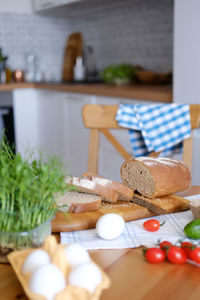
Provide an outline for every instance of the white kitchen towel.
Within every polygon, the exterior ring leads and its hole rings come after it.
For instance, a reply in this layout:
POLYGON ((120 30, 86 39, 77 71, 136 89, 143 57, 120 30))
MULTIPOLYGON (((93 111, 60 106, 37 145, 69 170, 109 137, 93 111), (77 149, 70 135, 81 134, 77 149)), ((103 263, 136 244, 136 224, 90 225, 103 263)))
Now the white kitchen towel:
MULTIPOLYGON (((193 220, 193 216, 190 210, 187 211, 152 217, 153 219, 157 219, 161 222, 165 221, 165 224, 156 232, 148 232, 143 228, 143 224, 146 219, 142 219, 129 222, 126 222, 125 227, 123 234, 119 237, 113 240, 105 240, 98 237, 95 229, 86 230, 69 232, 62 232, 60 235, 62 244, 77 243, 81 244, 85 249, 112 249, 133 248, 138 247, 142 245, 149 247, 155 246, 159 239, 160 241, 167 240, 175 244, 178 240, 187 241, 191 241, 197 244, 197 240, 193 240, 186 238, 183 230, 186 224, 193 220)), ((200 194, 188 197, 184 197, 191 201, 200 198, 200 194)))
POLYGON ((135 156, 140 156, 147 155, 151 152, 163 152, 162 155, 169 155, 174 152, 181 149, 183 140, 191 136, 190 115, 189 104, 177 104, 173 103, 171 104, 143 104, 139 105, 125 104, 120 105, 116 115, 116 119, 119 125, 123 127, 129 128, 129 136, 133 151, 135 156))

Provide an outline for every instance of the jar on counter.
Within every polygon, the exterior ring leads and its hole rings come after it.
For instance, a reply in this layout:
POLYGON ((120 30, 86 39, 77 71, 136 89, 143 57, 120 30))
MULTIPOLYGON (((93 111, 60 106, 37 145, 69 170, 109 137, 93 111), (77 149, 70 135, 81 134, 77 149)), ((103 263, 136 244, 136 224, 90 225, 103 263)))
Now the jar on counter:
POLYGON ((2 84, 6 83, 6 73, 5 68, 3 62, 0 62, 0 83, 2 84))
POLYGON ((13 78, 14 82, 19 83, 24 81, 24 74, 23 70, 19 69, 18 69, 14 71, 13 74, 13 78))
POLYGON ((85 66, 84 66, 82 57, 77 57, 76 59, 76 63, 73 70, 74 76, 74 81, 84 81, 85 77, 85 66))

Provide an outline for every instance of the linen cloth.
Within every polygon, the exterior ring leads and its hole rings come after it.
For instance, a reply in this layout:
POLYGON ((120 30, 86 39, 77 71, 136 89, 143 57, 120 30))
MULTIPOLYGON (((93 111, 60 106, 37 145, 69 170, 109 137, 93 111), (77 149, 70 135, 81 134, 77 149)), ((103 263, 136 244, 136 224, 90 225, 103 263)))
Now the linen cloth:
MULTIPOLYGON (((133 248, 138 247, 142 245, 149 247, 155 246, 159 239, 161 241, 166 240, 175 243, 179 240, 192 242, 196 243, 200 240, 192 240, 185 237, 183 230, 185 225, 194 219, 191 210, 171 214, 155 216, 151 218, 157 219, 161 222, 166 221, 164 225, 156 232, 149 232, 144 229, 143 224, 146 219, 142 219, 128 222, 125 223, 125 228, 121 236, 113 240, 105 240, 98 237, 95 229, 86 230, 70 232, 64 232, 60 233, 61 241, 62 244, 77 243, 81 244, 85 249, 112 249, 133 248)), ((200 198, 200 194, 188 197, 184 197, 190 201, 200 198)))
POLYGON ((191 136, 190 115, 189 105, 185 104, 143 104, 139 105, 125 104, 120 105, 117 111, 116 118, 118 125, 129 129, 129 136, 133 151, 135 156, 143 156, 147 155, 151 152, 162 152, 162 156, 166 156, 179 151, 182 149, 182 141, 191 136))

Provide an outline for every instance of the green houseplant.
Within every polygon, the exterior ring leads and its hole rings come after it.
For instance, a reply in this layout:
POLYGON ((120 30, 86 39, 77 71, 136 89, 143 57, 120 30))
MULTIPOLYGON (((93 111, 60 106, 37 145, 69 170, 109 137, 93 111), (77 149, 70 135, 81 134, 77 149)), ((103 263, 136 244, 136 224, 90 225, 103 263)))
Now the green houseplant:
POLYGON ((0 253, 4 255, 15 249, 39 246, 43 243, 45 237, 51 233, 51 221, 54 216, 57 209, 56 203, 54 199, 54 195, 59 192, 64 192, 67 188, 64 178, 65 174, 60 161, 57 157, 53 156, 44 162, 42 158, 30 160, 23 159, 20 153, 14 154, 4 137, 0 149, 0 253))
POLYGON ((119 64, 117 65, 111 65, 105 68, 102 73, 102 79, 107 83, 112 83, 120 85, 120 84, 124 84, 129 83, 133 80, 134 80, 135 74, 135 67, 127 64, 119 64))

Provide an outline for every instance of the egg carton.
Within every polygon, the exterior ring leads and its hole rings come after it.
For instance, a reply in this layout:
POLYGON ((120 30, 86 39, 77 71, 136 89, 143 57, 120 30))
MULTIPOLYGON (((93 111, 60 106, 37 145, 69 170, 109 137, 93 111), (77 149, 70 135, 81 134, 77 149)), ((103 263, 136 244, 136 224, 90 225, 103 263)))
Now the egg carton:
MULTIPOLYGON (((102 292, 102 290, 108 288, 110 285, 110 279, 105 273, 95 262, 91 260, 91 262, 95 264, 98 267, 102 274, 102 280, 100 284, 96 288, 92 295, 87 289, 67 284, 64 290, 60 292, 55 296, 55 300, 98 300, 102 292)), ((10 262, 24 290, 29 299, 34 300, 47 300, 46 297, 32 292, 29 287, 29 281, 31 276, 30 272, 23 274, 22 269, 24 262, 30 253, 37 249, 31 248, 32 249, 27 249, 13 252, 8 255, 8 259, 10 262)), ((51 259, 51 263, 52 263, 60 269, 66 279, 69 273, 70 269, 69 263, 68 263, 66 258, 65 249, 66 245, 58 244, 55 237, 51 235, 47 237, 42 248, 36 248, 38 249, 42 249, 46 251, 50 255, 51 259)))

